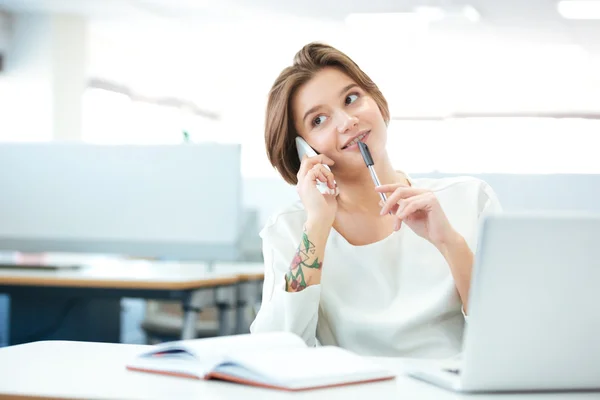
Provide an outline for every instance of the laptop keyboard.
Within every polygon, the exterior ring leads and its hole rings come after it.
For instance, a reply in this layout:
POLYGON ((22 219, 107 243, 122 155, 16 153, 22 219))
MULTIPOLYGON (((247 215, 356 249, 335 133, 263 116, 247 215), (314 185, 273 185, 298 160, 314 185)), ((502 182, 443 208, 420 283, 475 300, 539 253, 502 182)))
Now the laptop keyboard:
POLYGON ((454 374, 459 375, 461 370, 462 357, 462 353, 455 356, 441 361, 440 362, 440 368, 444 371, 454 374))
POLYGON ((460 375, 460 369, 458 368, 453 368, 451 369, 447 368, 442 369, 447 372, 452 373, 458 375, 460 375))

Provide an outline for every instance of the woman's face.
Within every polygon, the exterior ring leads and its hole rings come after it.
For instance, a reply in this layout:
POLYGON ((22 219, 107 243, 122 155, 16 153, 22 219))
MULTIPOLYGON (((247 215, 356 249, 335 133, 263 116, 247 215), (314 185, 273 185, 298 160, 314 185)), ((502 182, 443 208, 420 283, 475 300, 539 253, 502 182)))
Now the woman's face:
POLYGON ((324 154, 336 162, 332 170, 350 173, 357 168, 366 168, 357 144, 359 139, 367 144, 374 159, 384 152, 387 135, 387 126, 377 104, 374 99, 348 76, 336 68, 328 67, 317 73, 314 77, 299 88, 292 99, 293 116, 296 130, 305 141, 319 153, 324 154))

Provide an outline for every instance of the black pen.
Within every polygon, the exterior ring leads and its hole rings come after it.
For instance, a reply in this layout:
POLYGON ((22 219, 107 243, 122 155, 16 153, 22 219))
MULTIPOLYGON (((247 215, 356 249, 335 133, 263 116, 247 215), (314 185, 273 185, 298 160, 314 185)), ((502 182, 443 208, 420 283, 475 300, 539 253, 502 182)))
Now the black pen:
MULTIPOLYGON (((367 145, 361 141, 357 143, 363 158, 370 172, 372 179, 376 186, 381 186, 381 185, 374 168, 374 163, 371 155, 367 145)), ((385 194, 381 192, 378 192, 380 196, 384 203, 388 200, 385 194)), ((387 212, 392 215, 391 211, 387 212)))

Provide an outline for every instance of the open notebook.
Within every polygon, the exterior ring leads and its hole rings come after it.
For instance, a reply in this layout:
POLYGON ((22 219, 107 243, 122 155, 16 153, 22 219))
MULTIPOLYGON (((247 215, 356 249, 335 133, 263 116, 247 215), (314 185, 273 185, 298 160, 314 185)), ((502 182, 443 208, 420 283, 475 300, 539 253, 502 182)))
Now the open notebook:
POLYGON ((371 361, 341 348, 332 346, 314 347, 307 347, 303 340, 294 334, 282 332, 273 333, 247 334, 201 339, 186 340, 155 345, 151 350, 140 355, 126 365, 128 370, 163 374, 198 379, 217 379, 255 386, 293 391, 394 379, 395 374, 371 361))

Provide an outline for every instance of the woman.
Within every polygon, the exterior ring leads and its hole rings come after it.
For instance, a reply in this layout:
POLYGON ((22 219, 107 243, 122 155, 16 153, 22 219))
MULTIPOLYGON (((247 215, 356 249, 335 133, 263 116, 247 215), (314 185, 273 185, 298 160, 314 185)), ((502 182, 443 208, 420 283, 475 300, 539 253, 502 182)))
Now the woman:
MULTIPOLYGON (((295 55, 294 63, 280 74, 269 93, 265 136, 267 153, 271 163, 288 183, 296 185, 300 201, 271 216, 261 233, 265 266, 262 306, 251 327, 251 332, 290 331, 302 337, 308 345, 336 345, 364 355, 444 358, 460 352, 478 226, 483 213, 500 210, 496 195, 485 182, 473 178, 413 179, 393 167, 386 150, 387 128, 390 118, 386 100, 376 85, 351 59, 333 47, 311 42, 295 55), (358 139, 369 146, 381 186, 375 186, 357 145, 358 139), (298 134, 319 154, 299 161, 295 145, 295 138, 298 134), (318 180, 338 189, 338 195, 321 194, 315 186, 318 180), (387 202, 380 201, 380 193, 386 193, 387 202)), ((416 151, 427 153, 425 145, 416 151)))

